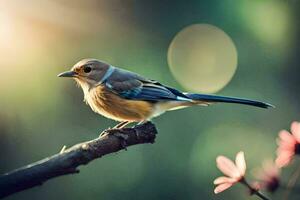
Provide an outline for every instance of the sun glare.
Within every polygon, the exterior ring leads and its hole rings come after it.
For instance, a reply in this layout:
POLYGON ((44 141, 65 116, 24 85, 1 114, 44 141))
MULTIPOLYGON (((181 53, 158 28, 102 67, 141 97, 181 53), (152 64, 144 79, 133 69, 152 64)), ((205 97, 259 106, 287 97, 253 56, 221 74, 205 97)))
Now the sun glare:
POLYGON ((0 13, 0 48, 9 48, 10 45, 12 41, 13 36, 13 32, 12 21, 10 17, 7 13, 1 12, 0 13))

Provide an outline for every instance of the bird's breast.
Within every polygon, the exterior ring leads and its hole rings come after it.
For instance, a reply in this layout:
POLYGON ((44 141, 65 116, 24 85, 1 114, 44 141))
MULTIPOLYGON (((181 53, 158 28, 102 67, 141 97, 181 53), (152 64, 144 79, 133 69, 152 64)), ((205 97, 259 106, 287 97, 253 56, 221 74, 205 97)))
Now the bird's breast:
POLYGON ((119 121, 141 121, 149 119, 154 109, 154 104, 146 101, 135 100, 131 100, 125 99, 116 94, 101 85, 91 89, 87 92, 85 92, 85 100, 94 112, 98 113, 106 117, 119 121))

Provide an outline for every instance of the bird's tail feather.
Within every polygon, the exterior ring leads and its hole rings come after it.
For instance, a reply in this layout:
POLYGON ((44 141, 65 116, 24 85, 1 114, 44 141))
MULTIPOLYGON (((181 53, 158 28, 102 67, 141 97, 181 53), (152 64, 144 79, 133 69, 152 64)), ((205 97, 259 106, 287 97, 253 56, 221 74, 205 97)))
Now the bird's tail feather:
POLYGON ((274 107, 273 105, 266 103, 258 101, 240 98, 232 97, 221 96, 213 95, 199 94, 189 93, 185 93, 185 97, 186 96, 195 101, 205 102, 212 103, 218 102, 227 103, 232 103, 248 105, 257 107, 264 108, 274 107))

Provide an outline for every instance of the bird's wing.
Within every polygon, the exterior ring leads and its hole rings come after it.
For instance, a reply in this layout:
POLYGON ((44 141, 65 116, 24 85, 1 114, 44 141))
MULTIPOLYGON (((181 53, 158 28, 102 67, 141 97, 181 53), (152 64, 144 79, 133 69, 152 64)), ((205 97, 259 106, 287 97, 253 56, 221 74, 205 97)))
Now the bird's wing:
POLYGON ((115 93, 123 97, 124 98, 136 100, 156 101, 167 100, 189 100, 189 98, 180 92, 175 89, 165 86, 156 81, 152 80, 146 79, 136 74, 128 72, 121 77, 119 73, 118 76, 120 77, 113 77, 109 79, 104 83, 106 87, 115 93))

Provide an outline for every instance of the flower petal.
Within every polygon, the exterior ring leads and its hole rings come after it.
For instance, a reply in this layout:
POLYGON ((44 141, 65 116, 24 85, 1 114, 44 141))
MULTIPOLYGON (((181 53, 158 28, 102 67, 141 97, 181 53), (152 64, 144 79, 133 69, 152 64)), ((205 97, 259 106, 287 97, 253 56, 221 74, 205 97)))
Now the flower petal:
POLYGON ((289 154, 291 153, 286 152, 282 152, 279 154, 278 155, 275 162, 276 162, 276 165, 281 168, 282 167, 286 166, 292 161, 293 155, 289 154))
POLYGON ((286 142, 292 144, 296 142, 296 140, 293 135, 288 132, 289 131, 283 130, 279 132, 279 137, 281 140, 286 142))
POLYGON ((233 185, 232 183, 224 183, 219 185, 214 189, 214 193, 217 194, 221 192, 222 192, 227 189, 233 185))
POLYGON ((295 151, 294 150, 290 151, 292 150, 287 150, 279 148, 277 150, 277 157, 291 157, 295 155, 295 151))
POLYGON ((238 169, 235 165, 231 160, 224 156, 218 156, 216 160, 217 164, 217 166, 220 170, 222 172, 226 175, 232 178, 236 178, 240 176, 240 173, 238 169))
POLYGON ((281 139, 278 143, 279 148, 283 150, 294 151, 295 149, 295 147, 296 143, 289 143, 282 140, 281 139))
POLYGON ((300 142, 300 123, 295 121, 295 123, 294 121, 291 125, 291 131, 293 135, 296 139, 299 144, 300 142))
POLYGON ((214 184, 217 185, 225 183, 233 183, 237 181, 235 179, 223 176, 221 177, 219 177, 214 180, 214 184))
POLYGON ((265 160, 262 165, 262 170, 263 174, 260 179, 266 182, 269 180, 270 180, 270 181, 274 179, 274 177, 277 178, 279 177, 280 171, 279 167, 275 164, 273 160, 265 160))
POLYGON ((244 154, 244 152, 240 151, 242 152, 238 152, 238 154, 236 156, 236 160, 235 162, 237 167, 239 171, 241 176, 244 176, 246 171, 246 164, 244 154))

